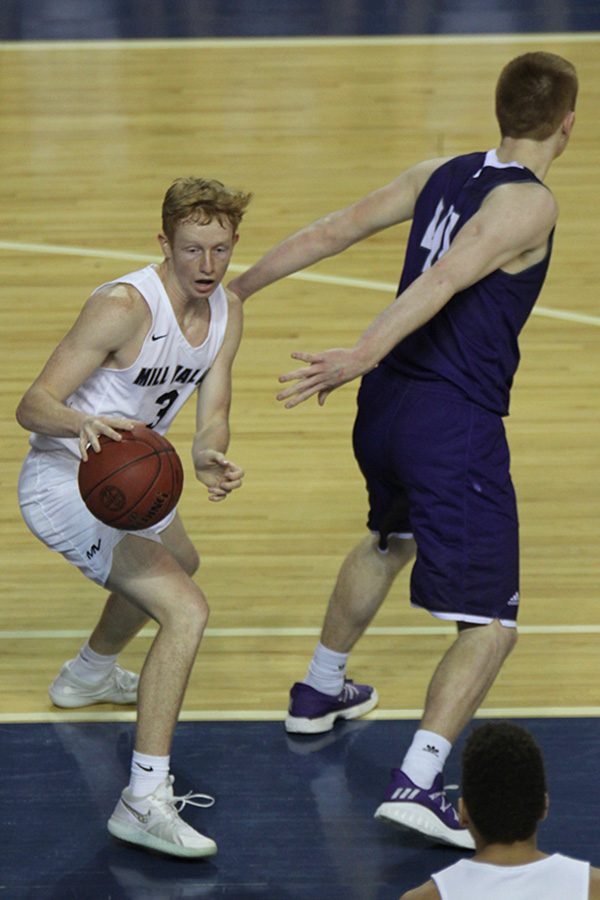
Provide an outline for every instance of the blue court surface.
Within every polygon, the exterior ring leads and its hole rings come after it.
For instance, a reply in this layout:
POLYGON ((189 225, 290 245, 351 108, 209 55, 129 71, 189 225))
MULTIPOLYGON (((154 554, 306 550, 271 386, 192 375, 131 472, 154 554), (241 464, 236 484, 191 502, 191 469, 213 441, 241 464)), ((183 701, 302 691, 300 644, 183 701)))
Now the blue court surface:
MULTIPOLYGON (((390 766, 397 763, 415 728, 416 722, 375 720, 341 723, 328 735, 311 737, 287 736, 281 722, 242 723, 186 722, 178 725, 173 755, 176 795, 192 789, 214 795, 217 803, 209 810, 186 807, 186 819, 219 842, 219 854, 211 860, 181 861, 128 846, 109 836, 104 825, 128 777, 133 724, 67 723, 0 726, 0 757, 3 761, 0 898, 46 900, 169 900, 228 897, 237 900, 388 900, 427 878, 430 872, 455 862, 461 853, 390 828, 372 818, 386 784, 390 766)), ((551 802, 550 819, 541 827, 541 848, 550 852, 558 850, 600 864, 600 782, 597 776, 599 722, 587 719, 520 719, 541 744, 546 760, 551 802)), ((458 781, 460 742, 446 771, 447 785, 458 781)))

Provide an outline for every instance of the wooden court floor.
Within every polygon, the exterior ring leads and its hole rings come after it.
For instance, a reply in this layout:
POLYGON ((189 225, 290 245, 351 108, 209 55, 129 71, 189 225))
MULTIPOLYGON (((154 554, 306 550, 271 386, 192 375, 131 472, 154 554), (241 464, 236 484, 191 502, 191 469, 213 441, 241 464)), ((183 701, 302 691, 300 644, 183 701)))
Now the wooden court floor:
MULTIPOLYGON (((3 100, 0 242, 0 300, 2 465, 0 655, 0 720, 33 722, 67 714, 53 712, 45 691, 58 666, 76 651, 100 611, 101 591, 35 541, 19 517, 15 485, 28 438, 13 420, 18 400, 95 286, 158 257, 159 210, 165 189, 180 174, 211 176, 255 193, 231 267, 238 272, 289 231, 385 183, 417 159, 495 146, 492 90, 501 65, 525 49, 546 49, 566 55, 580 70, 581 92, 572 143, 549 175, 561 209, 551 270, 538 309, 522 334, 522 361, 507 422, 521 519, 522 563, 521 639, 484 706, 513 715, 599 715, 599 455, 600 313, 598 299, 600 57, 597 40, 554 37, 484 42, 334 41, 219 42, 0 48, 0 82, 3 100)), ((186 696, 184 718, 279 718, 284 712, 289 684, 303 675, 340 560, 365 529, 365 492, 349 446, 356 386, 337 391, 322 410, 314 402, 287 412, 275 402, 277 374, 288 369, 290 351, 347 345, 392 298, 399 274, 407 231, 401 227, 379 235, 302 275, 271 287, 247 303, 245 335, 236 366, 230 456, 247 470, 246 486, 224 504, 210 505, 191 477, 189 461, 192 409, 185 409, 171 432, 189 475, 180 510, 203 558, 198 578, 212 603, 211 623, 186 696)), ((351 674, 378 685, 381 717, 418 716, 426 683, 453 631, 407 606, 407 575, 402 575, 370 632, 354 651, 351 674)), ((123 656, 127 666, 140 666, 150 637, 140 636, 123 656)), ((104 706, 76 716, 113 719, 116 712, 104 706)))

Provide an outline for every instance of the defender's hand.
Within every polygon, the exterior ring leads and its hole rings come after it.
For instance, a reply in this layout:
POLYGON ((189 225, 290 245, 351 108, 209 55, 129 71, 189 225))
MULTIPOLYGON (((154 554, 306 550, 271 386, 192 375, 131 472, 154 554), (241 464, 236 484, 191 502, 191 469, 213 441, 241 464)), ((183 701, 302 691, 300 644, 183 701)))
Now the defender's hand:
POLYGON ((277 394, 277 400, 285 401, 285 408, 292 408, 317 393, 319 405, 323 405, 328 395, 336 388, 369 371, 363 362, 357 358, 356 349, 337 348, 324 351, 318 354, 295 352, 291 354, 292 358, 304 361, 310 365, 279 376, 279 383, 295 381, 296 383, 277 394))

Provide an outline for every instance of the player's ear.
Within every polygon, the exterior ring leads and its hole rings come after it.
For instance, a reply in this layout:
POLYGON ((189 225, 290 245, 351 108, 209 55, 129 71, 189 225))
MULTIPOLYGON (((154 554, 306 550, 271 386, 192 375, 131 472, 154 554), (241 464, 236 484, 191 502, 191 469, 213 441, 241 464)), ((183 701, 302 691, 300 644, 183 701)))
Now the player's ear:
POLYGON ((575 110, 569 112, 563 121, 563 126, 562 124, 563 131, 566 135, 570 134, 575 122, 575 110))
POLYGON ((164 233, 160 232, 157 236, 158 241, 160 245, 162 251, 166 259, 170 258, 171 252, 170 244, 168 239, 164 233))
POLYGON ((545 793, 544 807, 543 812, 539 820, 542 821, 546 819, 548 815, 550 804, 550 799, 548 793, 545 793))
POLYGON ((465 828, 468 828, 469 824, 470 824, 468 815, 468 811, 465 804, 462 795, 458 800, 458 810, 460 825, 465 828))

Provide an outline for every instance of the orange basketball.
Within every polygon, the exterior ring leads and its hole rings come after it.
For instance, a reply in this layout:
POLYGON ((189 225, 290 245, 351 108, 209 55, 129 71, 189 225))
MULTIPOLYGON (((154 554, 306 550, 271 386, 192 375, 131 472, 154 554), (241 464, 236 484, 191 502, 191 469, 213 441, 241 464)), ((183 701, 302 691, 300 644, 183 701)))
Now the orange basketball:
POLYGON ((183 486, 183 472, 181 462, 175 449, 165 437, 143 425, 136 425, 133 430, 120 432, 123 440, 117 441, 100 435, 101 452, 95 453, 91 448, 88 452, 88 460, 80 462, 78 476, 79 490, 86 505, 95 517, 104 523, 118 529, 133 531, 145 529, 161 521, 177 505, 183 486))

